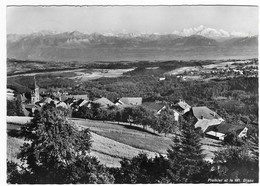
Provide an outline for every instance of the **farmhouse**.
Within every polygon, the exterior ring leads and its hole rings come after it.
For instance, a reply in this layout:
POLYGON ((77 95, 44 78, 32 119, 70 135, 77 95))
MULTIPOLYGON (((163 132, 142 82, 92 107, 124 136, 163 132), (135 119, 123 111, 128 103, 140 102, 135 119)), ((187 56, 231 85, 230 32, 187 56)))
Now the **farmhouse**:
POLYGON ((199 107, 192 107, 190 111, 193 116, 198 120, 207 119, 209 120, 218 119, 221 121, 224 121, 217 113, 211 110, 207 107, 206 106, 203 106, 199 107))
POLYGON ((192 107, 189 112, 188 111, 185 115, 186 118, 194 119, 195 121, 194 126, 195 124, 195 128, 201 128, 202 131, 205 132, 207 131, 208 127, 217 125, 221 124, 224 120, 215 112, 211 110, 207 107, 206 106, 202 106, 200 107, 192 107))
POLYGON ((173 106, 172 104, 172 109, 176 111, 180 114, 184 114, 190 110, 191 106, 185 102, 186 101, 180 99, 179 101, 178 99, 178 103, 177 101, 173 106))
POLYGON ((225 136, 229 133, 233 132, 240 138, 245 137, 247 136, 248 128, 244 125, 235 125, 231 124, 221 123, 221 124, 214 126, 209 126, 206 131, 205 133, 207 137, 213 138, 221 140, 224 140, 225 136))

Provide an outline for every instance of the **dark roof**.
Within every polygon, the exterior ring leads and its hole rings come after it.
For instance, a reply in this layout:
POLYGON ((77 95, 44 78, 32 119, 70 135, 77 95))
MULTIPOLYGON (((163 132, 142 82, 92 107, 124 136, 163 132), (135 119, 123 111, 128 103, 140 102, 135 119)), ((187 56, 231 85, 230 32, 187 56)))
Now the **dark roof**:
MULTIPOLYGON (((74 99, 71 106, 74 107, 76 107, 80 105, 84 100, 85 99, 80 99, 76 101, 74 99)), ((65 102, 66 104, 66 101, 65 102)))
POLYGON ((142 97, 122 97, 119 101, 123 102, 124 104, 131 105, 141 105, 142 103, 142 97))
POLYGON ((64 101, 66 104, 70 104, 74 102, 74 99, 73 98, 69 98, 64 101))
POLYGON ((217 119, 221 117, 215 112, 211 110, 207 107, 206 106, 202 106, 200 107, 192 107, 193 114, 197 119, 201 119, 203 117, 205 119, 217 119))
POLYGON ((145 107, 149 108, 147 109, 158 111, 164 107, 165 105, 161 103, 151 102, 144 102, 142 105, 145 107))
POLYGON ((213 131, 221 133, 226 134, 230 132, 234 132, 233 131, 237 133, 239 133, 247 126, 243 125, 238 125, 230 124, 223 122, 225 123, 218 124, 220 125, 213 126, 209 126, 207 130, 205 131, 213 131))

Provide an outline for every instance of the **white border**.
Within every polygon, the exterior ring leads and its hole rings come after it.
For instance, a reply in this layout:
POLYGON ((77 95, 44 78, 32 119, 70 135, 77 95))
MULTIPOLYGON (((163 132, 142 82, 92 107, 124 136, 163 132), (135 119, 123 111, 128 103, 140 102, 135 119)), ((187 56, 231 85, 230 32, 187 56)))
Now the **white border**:
MULTIPOLYGON (((0 159, 2 160, 0 166, 2 170, 0 172, 0 183, 6 185, 6 138, 7 140, 6 131, 6 71, 6 6, 11 5, 80 5, 98 5, 108 6, 119 5, 203 5, 232 5, 260 6, 260 0, 173 0, 113 0, 73 0, 75 1, 69 0, 38 0, 0 0, 0 23, 1 21, 0 34, 1 34, 0 41, 1 51, 0 49, 1 69, 1 81, 0 85, 1 95, 1 107, 0 111, 1 121, 1 125, 0 136, 5 136, 1 144, 0 142, 0 147, 2 151, 0 159)), ((258 32, 260 31, 258 22, 258 32)), ((255 184, 249 184, 252 185, 257 185, 255 184)))
POLYGON ((202 0, 151 0, 78 0, 74 1, 70 0, 54 0, 56 1, 50 0, 4 0, 7 4, 12 5, 192 5, 197 4, 206 5, 204 4, 213 5, 258 5, 260 1, 254 0, 202 0))

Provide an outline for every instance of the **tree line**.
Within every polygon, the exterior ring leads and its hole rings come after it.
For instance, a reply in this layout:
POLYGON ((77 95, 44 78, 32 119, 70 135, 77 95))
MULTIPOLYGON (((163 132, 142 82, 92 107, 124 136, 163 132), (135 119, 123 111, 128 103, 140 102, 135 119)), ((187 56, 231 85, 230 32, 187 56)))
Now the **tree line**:
POLYGON ((133 124, 138 125, 142 125, 145 130, 148 126, 157 132, 166 134, 174 132, 177 128, 177 122, 174 118, 173 112, 168 106, 158 114, 154 111, 149 109, 142 106, 137 106, 120 108, 116 106, 109 106, 108 108, 100 107, 100 104, 92 103, 90 107, 86 104, 81 107, 77 109, 72 111, 72 117, 97 120, 108 121, 125 122, 129 123, 131 125, 133 124))

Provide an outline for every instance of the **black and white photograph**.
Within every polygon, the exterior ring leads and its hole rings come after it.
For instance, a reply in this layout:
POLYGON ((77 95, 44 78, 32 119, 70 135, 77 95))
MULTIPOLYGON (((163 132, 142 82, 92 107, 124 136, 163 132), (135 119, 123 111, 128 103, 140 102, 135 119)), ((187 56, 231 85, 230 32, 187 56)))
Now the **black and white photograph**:
POLYGON ((4 46, 6 53, 2 60, 7 66, 1 77, 6 80, 4 100, 3 133, 7 137, 2 142, 6 148, 4 162, 6 166, 4 180, 5 184, 165 184, 204 183, 208 184, 259 183, 259 96, 258 63, 259 5, 248 2, 216 4, 197 2, 181 4, 166 4, 162 2, 155 4, 126 3, 94 4, 63 4, 58 3, 43 4, 39 0, 39 4, 5 4, 6 17, 5 34, 0 34, 7 40, 4 46))

